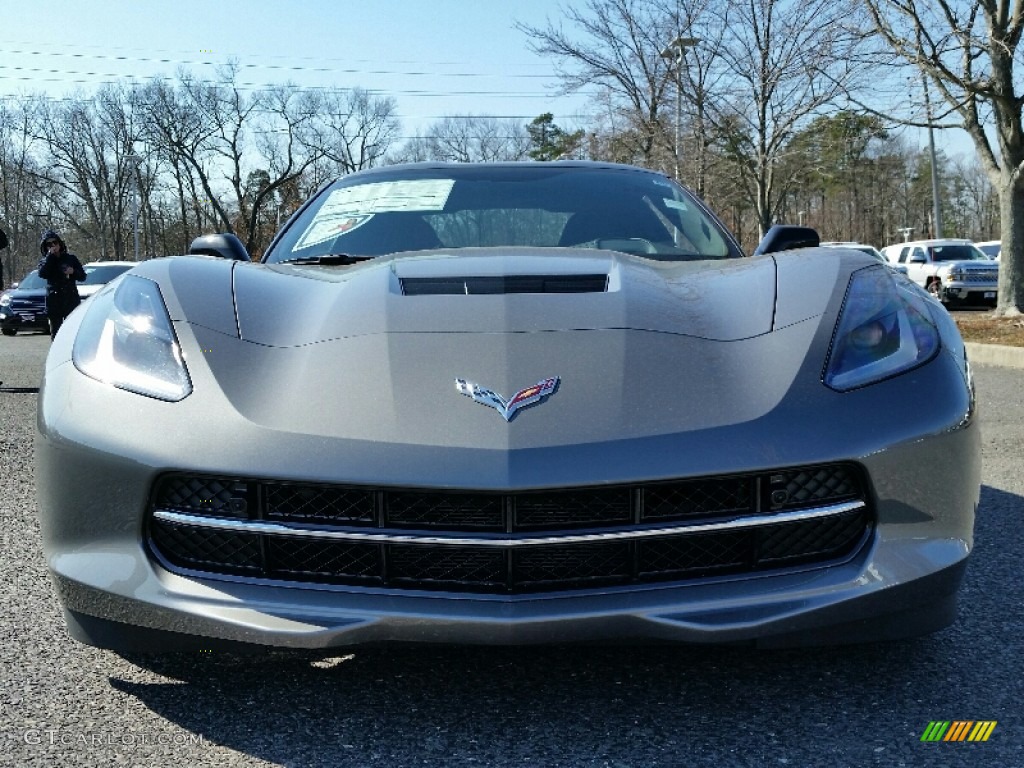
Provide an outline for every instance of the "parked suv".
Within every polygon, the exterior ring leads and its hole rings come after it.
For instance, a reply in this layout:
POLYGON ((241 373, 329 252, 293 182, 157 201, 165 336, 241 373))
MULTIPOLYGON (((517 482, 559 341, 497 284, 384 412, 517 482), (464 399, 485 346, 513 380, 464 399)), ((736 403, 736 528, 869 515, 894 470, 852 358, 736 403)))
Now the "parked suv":
POLYGON ((997 298, 998 262, 990 259, 969 240, 961 239, 933 239, 907 242, 887 246, 881 250, 891 263, 906 266, 908 277, 926 289, 945 304, 964 302, 981 302, 994 305, 997 298))
POLYGON ((37 275, 37 271, 33 270, 21 281, 0 296, 0 331, 3 335, 12 336, 19 331, 48 331, 49 327, 45 307, 45 301, 47 290, 47 281, 37 275))
MULTIPOLYGON (((45 306, 47 283, 34 269, 22 281, 0 295, 0 332, 11 337, 19 331, 49 331, 49 326, 45 306)), ((86 274, 85 281, 77 284, 78 293, 83 300, 94 294, 108 282, 136 266, 137 262, 119 261, 98 261, 85 264, 83 268, 86 274)))

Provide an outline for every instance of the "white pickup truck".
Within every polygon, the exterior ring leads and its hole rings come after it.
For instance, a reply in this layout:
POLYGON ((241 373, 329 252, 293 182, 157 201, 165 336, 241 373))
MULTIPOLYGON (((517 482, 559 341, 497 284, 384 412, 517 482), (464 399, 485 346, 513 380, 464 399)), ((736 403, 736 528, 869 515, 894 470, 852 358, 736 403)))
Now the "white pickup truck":
POLYGON ((891 264, 906 266, 906 276, 926 289, 945 304, 965 302, 977 302, 995 305, 997 297, 998 273, 999 262, 990 259, 969 240, 959 239, 932 239, 900 243, 884 247, 881 252, 891 264))

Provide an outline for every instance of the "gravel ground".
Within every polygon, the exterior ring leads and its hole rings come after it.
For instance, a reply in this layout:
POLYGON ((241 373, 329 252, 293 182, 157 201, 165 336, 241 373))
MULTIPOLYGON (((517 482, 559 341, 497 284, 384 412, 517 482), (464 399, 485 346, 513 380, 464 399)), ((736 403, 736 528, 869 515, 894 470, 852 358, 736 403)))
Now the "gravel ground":
MULTIPOLYGON (((46 575, 40 546, 32 477, 35 395, 0 391, 0 588, 3 594, 0 655, 0 766, 655 766, 1024 766, 1021 560, 1024 484, 1019 447, 1024 439, 1024 397, 1019 370, 980 366, 978 375, 986 460, 976 548, 965 586, 958 624, 925 640, 840 649, 757 653, 735 649, 624 648, 570 649, 383 649, 340 655, 191 656, 127 659, 70 641, 46 575), (919 738, 931 720, 998 720, 989 742, 922 744, 919 738)), ((36 386, 47 337, 0 338, 0 378, 5 385, 36 386)))

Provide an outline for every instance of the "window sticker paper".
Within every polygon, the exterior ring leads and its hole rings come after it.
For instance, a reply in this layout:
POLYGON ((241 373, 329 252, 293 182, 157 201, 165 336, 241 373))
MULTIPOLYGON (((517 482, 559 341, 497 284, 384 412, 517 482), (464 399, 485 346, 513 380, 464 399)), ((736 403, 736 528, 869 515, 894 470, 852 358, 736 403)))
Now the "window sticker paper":
POLYGON ((442 211, 454 185, 453 179, 423 179, 372 183, 343 188, 332 191, 292 250, 298 251, 348 233, 367 223, 378 212, 442 211))

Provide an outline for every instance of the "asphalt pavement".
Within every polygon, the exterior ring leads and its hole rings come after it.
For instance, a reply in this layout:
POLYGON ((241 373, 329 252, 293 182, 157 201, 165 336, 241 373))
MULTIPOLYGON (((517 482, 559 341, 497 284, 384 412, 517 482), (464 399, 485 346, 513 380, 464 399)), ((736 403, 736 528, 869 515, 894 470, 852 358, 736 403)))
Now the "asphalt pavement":
MULTIPOLYGON (((69 640, 42 561, 34 493, 33 448, 36 394, 0 390, 0 587, 3 609, 0 613, 0 766, 638 766, 1024 766, 1024 592, 1020 554, 1024 549, 1024 481, 1019 450, 1024 441, 1024 390, 1020 368, 975 364, 985 457, 974 553, 963 588, 959 621, 952 627, 920 640, 840 648, 762 652, 733 648, 393 648, 330 654, 199 655, 128 659, 69 640), (987 742, 922 742, 931 721, 997 721, 987 742)), ((5 387, 31 389, 38 385, 47 336, 0 337, 0 379, 5 387)))

